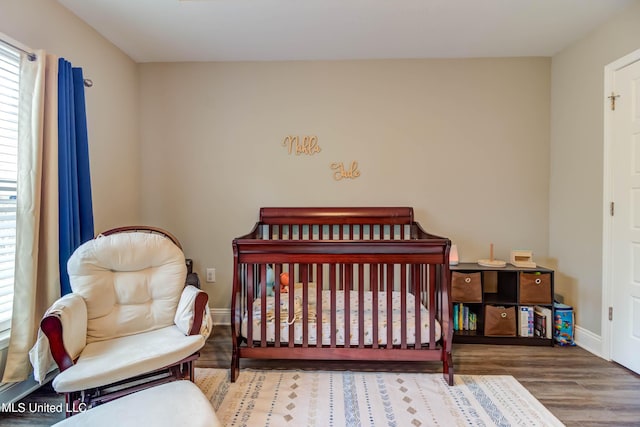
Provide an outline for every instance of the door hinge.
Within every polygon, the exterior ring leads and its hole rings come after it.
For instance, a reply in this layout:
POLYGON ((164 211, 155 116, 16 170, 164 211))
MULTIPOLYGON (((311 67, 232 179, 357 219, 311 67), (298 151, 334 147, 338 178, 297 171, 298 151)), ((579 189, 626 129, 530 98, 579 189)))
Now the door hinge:
POLYGON ((611 95, 606 98, 609 98, 611 102, 610 107, 612 111, 615 111, 616 99, 617 98, 621 96, 619 95, 617 95, 613 92, 611 92, 611 95))
POLYGON ((615 203, 614 202, 610 202, 610 216, 614 216, 615 207, 615 203))
POLYGON ((613 319, 613 307, 609 307, 608 310, 608 317, 609 321, 612 321, 613 319))

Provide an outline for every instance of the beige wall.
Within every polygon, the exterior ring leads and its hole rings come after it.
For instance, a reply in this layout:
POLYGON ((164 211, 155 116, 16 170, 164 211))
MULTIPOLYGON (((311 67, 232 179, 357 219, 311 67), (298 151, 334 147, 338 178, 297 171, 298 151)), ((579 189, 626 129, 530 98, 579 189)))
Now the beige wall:
POLYGON ((23 44, 35 49, 43 49, 50 53, 67 59, 75 66, 82 67, 85 78, 93 79, 94 87, 85 90, 87 109, 95 227, 97 232, 110 227, 139 221, 139 165, 138 94, 137 65, 127 56, 56 1, 48 0, 0 0, 0 31, 23 44))
POLYGON ((604 204, 609 202, 603 200, 603 137, 604 109, 606 102, 604 95, 604 67, 609 63, 635 50, 640 48, 640 3, 635 3, 632 7, 552 58, 551 127, 550 216, 549 255, 555 260, 557 292, 563 294, 567 303, 576 307, 577 325, 597 342, 601 333, 602 289, 602 244, 604 204))
POLYGON ((172 63, 140 64, 142 175, 142 215, 146 222, 167 227, 178 235, 201 275, 206 267, 217 267, 217 284, 204 284, 214 308, 229 307, 232 272, 232 239, 251 230, 261 206, 400 205, 414 206, 417 218, 428 231, 449 237, 458 244, 462 260, 472 261, 489 256, 489 244, 494 241, 497 258, 508 259, 511 248, 533 249, 537 261, 545 261, 548 244, 550 58, 500 59, 225 63, 172 63), (281 144, 287 135, 317 135, 322 152, 311 156, 290 156, 281 144), (357 160, 361 176, 354 180, 334 181, 329 164, 357 160))

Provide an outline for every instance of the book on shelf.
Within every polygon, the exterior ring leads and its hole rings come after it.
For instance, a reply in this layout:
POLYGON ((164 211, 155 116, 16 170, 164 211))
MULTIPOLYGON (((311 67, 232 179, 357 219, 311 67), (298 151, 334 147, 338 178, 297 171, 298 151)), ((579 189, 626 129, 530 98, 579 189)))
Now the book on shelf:
POLYGON ((475 330, 477 329, 477 315, 470 311, 469 306, 462 303, 458 303, 453 305, 453 321, 454 331, 475 330))
POLYGON ((520 306, 519 317, 519 336, 526 337, 534 337, 534 306, 520 306))
POLYGON ((457 304, 454 304, 453 307, 453 327, 454 331, 457 331, 458 329, 458 319, 459 317, 458 312, 459 308, 457 304))
POLYGON ((534 306, 534 336, 542 338, 552 338, 552 329, 553 323, 552 316, 552 312, 550 308, 539 306, 534 306))
POLYGON ((469 308, 468 306, 464 306, 463 309, 463 330, 469 330, 469 308))

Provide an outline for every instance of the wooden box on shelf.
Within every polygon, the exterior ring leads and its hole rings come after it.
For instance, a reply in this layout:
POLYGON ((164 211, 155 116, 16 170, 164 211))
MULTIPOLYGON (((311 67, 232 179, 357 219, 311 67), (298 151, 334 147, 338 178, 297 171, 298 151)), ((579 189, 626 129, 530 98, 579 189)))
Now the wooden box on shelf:
POLYGON ((482 302, 481 273, 477 272, 467 273, 454 271, 451 276, 452 296, 452 301, 463 302, 482 302))
POLYGON ((552 303, 553 297, 551 293, 551 276, 549 273, 533 272, 525 272, 520 272, 519 287, 519 302, 522 304, 545 304, 549 305, 552 303))
POLYGON ((485 305, 484 335, 489 336, 516 336, 516 313, 514 305, 507 307, 503 306, 485 305))

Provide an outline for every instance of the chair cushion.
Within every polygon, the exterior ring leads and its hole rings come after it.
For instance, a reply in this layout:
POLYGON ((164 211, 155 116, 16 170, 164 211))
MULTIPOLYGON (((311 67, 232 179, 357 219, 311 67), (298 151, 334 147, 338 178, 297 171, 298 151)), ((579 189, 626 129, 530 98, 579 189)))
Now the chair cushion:
POLYGON ((87 305, 87 343, 130 335, 172 325, 180 296, 184 287, 187 272, 184 255, 180 248, 164 236, 150 233, 136 232, 138 233, 120 233, 96 238, 83 244, 73 253, 68 262, 68 271, 73 292, 82 296, 87 305))
POLYGON ((222 425, 216 415, 211 404, 197 386, 189 381, 176 381, 140 391, 93 408, 85 412, 79 413, 56 424, 55 427, 87 426, 98 427, 105 427, 118 426, 122 427, 133 426, 163 426, 216 427, 222 425))
POLYGON ((105 385, 146 373, 154 371, 175 363, 198 351, 205 344, 205 338, 201 335, 186 336, 174 325, 167 327, 139 334, 90 343, 83 350, 75 365, 58 374, 54 379, 52 384, 55 390, 60 393, 82 390, 105 385))

